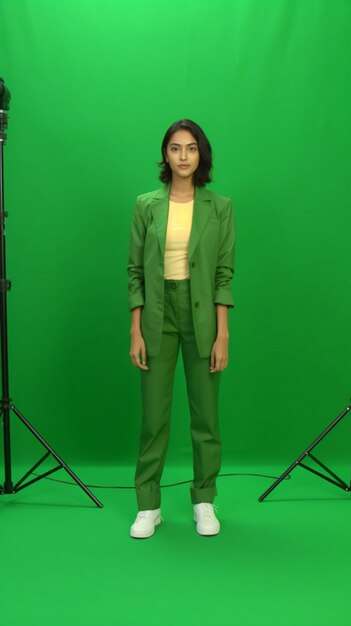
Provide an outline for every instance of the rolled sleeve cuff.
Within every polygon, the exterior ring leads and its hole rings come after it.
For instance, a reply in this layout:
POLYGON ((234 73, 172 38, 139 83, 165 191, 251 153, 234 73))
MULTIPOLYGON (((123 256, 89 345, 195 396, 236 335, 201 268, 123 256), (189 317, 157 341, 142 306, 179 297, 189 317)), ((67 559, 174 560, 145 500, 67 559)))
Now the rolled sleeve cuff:
POLYGON ((128 302, 129 310, 131 310, 137 307, 144 306, 145 299, 143 294, 139 292, 140 293, 130 294, 128 298, 128 302))
POLYGON ((218 289, 215 293, 214 303, 216 304, 220 304, 225 305, 229 307, 233 307, 235 306, 231 292, 227 290, 222 288, 223 289, 218 289))

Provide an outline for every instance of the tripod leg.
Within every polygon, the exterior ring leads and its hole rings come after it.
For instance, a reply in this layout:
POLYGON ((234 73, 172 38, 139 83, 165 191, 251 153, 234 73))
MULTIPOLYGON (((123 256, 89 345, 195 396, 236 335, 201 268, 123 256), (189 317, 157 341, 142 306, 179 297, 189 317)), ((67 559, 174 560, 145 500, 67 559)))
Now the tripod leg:
POLYGON ((300 461, 296 460, 272 485, 260 496, 259 500, 260 502, 262 501, 277 487, 297 466, 299 462, 300 461))
POLYGON ((305 457, 309 455, 313 448, 318 445, 323 438, 336 426, 351 409, 351 406, 347 406, 333 421, 310 445, 279 478, 260 496, 259 501, 263 501, 275 488, 277 486, 282 482, 293 469, 298 466, 305 457))
POLYGON ((82 482, 78 477, 66 464, 53 449, 43 438, 14 405, 11 405, 11 409, 15 414, 30 431, 38 440, 49 452, 59 463, 67 472, 73 479, 84 491, 94 502, 99 508, 103 508, 102 504, 91 492, 82 482))

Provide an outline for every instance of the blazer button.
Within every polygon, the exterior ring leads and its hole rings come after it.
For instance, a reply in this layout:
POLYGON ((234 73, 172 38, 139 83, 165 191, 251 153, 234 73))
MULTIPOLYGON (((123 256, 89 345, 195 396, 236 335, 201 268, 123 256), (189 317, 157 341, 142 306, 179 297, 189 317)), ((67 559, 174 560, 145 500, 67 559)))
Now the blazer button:
POLYGON ((196 301, 195 306, 197 309, 200 305, 200 303, 198 302, 197 303, 196 301))
POLYGON ((195 267, 196 266, 196 262, 194 260, 191 264, 192 267, 195 267))

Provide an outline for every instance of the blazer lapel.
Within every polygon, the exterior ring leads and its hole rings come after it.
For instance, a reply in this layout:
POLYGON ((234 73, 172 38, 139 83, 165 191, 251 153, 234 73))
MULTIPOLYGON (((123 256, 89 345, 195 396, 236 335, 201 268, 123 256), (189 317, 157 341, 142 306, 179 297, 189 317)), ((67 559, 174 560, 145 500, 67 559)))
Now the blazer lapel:
MULTIPOLYGON (((195 187, 195 191, 193 213, 192 223, 190 236, 188 257, 190 259, 193 254, 202 232, 212 212, 211 194, 205 187, 195 187)), ((168 184, 155 192, 153 202, 151 209, 159 240, 162 256, 164 259, 167 225, 168 217, 169 201, 170 185, 168 184)))
POLYGON ((208 221, 213 209, 210 192, 205 187, 196 187, 195 191, 192 226, 189 243, 189 248, 188 255, 189 261, 194 252, 203 230, 208 221))
POLYGON ((169 197, 170 185, 164 185, 163 187, 155 192, 152 207, 151 205, 151 210, 153 217, 155 226, 157 233, 162 254, 163 259, 164 257, 166 235, 168 216, 169 201, 169 197))

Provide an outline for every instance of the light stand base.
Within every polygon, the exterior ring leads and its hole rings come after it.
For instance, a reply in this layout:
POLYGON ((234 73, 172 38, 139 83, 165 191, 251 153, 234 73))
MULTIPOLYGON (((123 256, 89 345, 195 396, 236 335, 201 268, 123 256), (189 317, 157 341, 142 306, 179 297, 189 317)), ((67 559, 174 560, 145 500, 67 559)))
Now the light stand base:
POLYGON ((317 459, 311 452, 320 442, 344 417, 351 409, 349 404, 340 414, 310 445, 287 469, 259 498, 260 503, 287 477, 298 465, 323 479, 346 491, 351 491, 351 481, 348 485, 324 464, 317 459), (329 476, 326 475, 306 465, 302 462, 307 456, 320 466, 329 476))
MULTIPOLYGON (((40 480, 61 469, 64 469, 71 477, 92 500, 99 508, 103 508, 102 504, 91 492, 71 469, 67 465, 62 459, 44 439, 40 434, 16 407, 12 403, 9 408, 21 421, 26 427, 46 449, 47 451, 43 457, 29 469, 19 481, 13 486, 11 478, 5 476, 5 481, 3 486, 0 486, 0 495, 11 494, 15 494, 26 487, 40 480), (58 466, 43 473, 31 480, 26 480, 50 455, 53 456, 58 463, 58 466)), ((3 409, 1 409, 1 413, 4 413, 3 409)))

